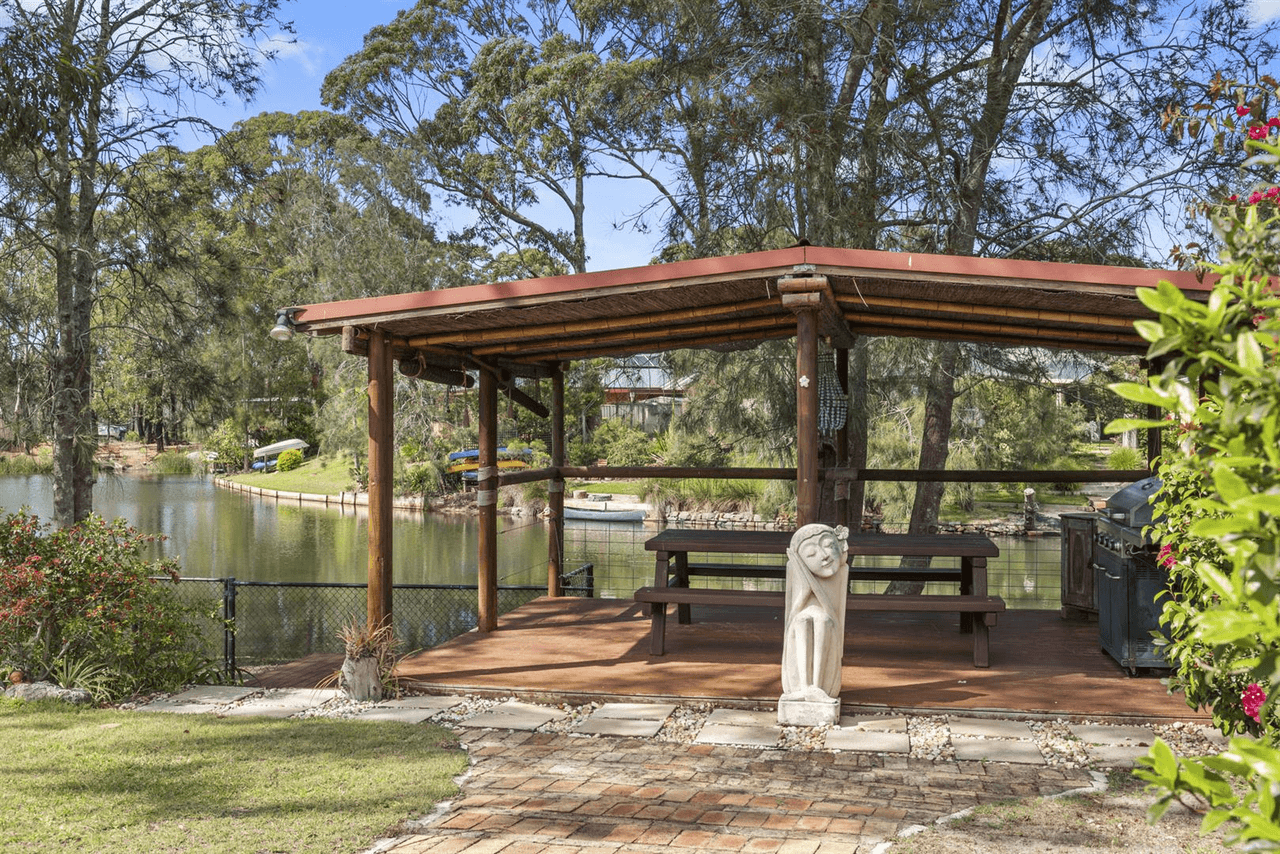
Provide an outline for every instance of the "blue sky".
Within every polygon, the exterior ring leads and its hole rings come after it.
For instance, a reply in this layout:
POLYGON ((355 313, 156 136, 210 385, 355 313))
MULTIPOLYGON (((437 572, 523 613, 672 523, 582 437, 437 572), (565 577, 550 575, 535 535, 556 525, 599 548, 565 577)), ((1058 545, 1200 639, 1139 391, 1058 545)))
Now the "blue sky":
POLYGON ((411 6, 414 0, 365 0, 353 3, 348 0, 295 0, 283 4, 279 17, 295 22, 294 43, 279 43, 277 60, 262 69, 262 87, 254 102, 246 105, 233 98, 224 110, 206 110, 204 116, 220 126, 228 127, 235 122, 268 111, 296 112, 321 108, 320 91, 325 75, 362 46, 363 36, 376 25, 391 21, 398 10, 411 6))

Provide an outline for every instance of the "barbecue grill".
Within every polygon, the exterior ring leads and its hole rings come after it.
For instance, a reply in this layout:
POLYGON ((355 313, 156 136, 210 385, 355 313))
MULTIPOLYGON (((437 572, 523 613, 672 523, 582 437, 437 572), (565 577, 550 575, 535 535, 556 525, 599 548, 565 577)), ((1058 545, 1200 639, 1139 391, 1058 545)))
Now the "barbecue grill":
POLYGON ((1155 545, 1143 533, 1143 527, 1152 524, 1154 508, 1149 501, 1163 485, 1158 477, 1149 477, 1124 487, 1109 498, 1095 525, 1092 568, 1094 572, 1101 646, 1134 676, 1139 668, 1168 668, 1151 632, 1162 631, 1160 619, 1168 588, 1168 573, 1158 565, 1155 545))

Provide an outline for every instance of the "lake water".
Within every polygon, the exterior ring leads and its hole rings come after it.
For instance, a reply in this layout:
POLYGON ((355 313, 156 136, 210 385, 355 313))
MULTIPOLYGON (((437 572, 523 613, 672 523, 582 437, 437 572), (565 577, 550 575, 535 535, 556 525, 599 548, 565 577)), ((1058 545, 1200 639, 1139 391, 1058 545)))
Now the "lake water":
MULTIPOLYGON (((233 576, 240 580, 307 582, 364 582, 367 578, 367 518, 364 512, 282 502, 220 489, 209 478, 196 476, 106 476, 95 486, 95 511, 107 519, 123 517, 141 531, 166 535, 161 554, 179 558, 184 576, 214 578, 233 576)), ((477 524, 472 517, 399 512, 394 518, 393 579, 396 584, 476 584, 477 524)), ((652 582, 652 558, 642 543, 660 529, 652 524, 615 525, 571 522, 566 526, 566 568, 572 569, 589 562, 595 565, 596 596, 629 597, 637 586, 652 582)), ((996 538, 1002 554, 991 562, 990 591, 1004 597, 1010 608, 1057 608, 1060 603, 1058 538, 996 538)), ((499 578, 502 585, 545 585, 548 526, 537 519, 500 519, 498 539, 499 578)), ((52 516, 52 490, 47 476, 4 476, 0 478, 0 507, 11 513, 26 505, 44 520, 52 516)))

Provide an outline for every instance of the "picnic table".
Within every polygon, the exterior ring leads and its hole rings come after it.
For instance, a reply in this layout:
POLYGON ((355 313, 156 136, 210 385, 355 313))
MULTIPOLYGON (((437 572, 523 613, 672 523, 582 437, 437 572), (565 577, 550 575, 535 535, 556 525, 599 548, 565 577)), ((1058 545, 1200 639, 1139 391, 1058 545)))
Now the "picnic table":
MULTIPOLYGON (((846 607, 852 611, 894 611, 959 612, 961 631, 974 634, 974 666, 989 667, 989 628, 996 624, 996 615, 1006 607, 1001 597, 988 595, 987 558, 998 556, 1000 550, 988 537, 977 534, 947 534, 925 535, 870 533, 849 536, 850 580, 955 581, 958 587, 956 594, 897 595, 849 593, 846 607), (871 566, 859 564, 856 558, 871 556, 928 557, 959 557, 960 567, 871 566)), ((689 555, 723 554, 785 555, 793 532, 719 529, 680 529, 670 528, 647 540, 644 548, 655 553, 654 585, 637 589, 634 599, 650 605, 651 627, 650 654, 665 655, 666 605, 676 604, 679 623, 691 623, 690 605, 738 605, 783 608, 785 595, 782 591, 739 589, 695 588, 688 583, 691 576, 785 579, 785 565, 691 560, 689 555)))

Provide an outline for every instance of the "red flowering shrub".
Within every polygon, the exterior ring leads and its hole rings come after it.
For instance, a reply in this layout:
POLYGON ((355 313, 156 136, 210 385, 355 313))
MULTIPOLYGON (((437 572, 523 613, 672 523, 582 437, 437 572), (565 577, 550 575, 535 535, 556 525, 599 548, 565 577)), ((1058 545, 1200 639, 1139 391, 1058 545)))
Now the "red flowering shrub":
POLYGON ((175 560, 149 562, 142 557, 144 547, 156 538, 138 533, 121 519, 109 524, 96 515, 70 528, 53 530, 25 511, 9 515, 0 525, 0 670, 20 670, 33 680, 45 679, 68 665, 88 665, 107 675, 107 697, 121 697, 142 691, 172 689, 208 673, 211 661, 200 651, 201 614, 176 598, 173 586, 151 576, 179 577, 175 560))

